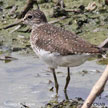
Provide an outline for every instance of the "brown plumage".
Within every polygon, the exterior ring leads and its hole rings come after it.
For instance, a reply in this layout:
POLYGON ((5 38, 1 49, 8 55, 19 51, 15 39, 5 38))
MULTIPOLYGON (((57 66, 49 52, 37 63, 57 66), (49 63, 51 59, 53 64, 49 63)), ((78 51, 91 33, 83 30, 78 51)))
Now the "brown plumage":
POLYGON ((26 23, 32 26, 34 25, 34 27, 32 29, 31 40, 34 46, 35 48, 35 46, 41 49, 43 49, 47 51, 60 53, 62 55, 67 55, 80 54, 84 53, 97 54, 103 53, 104 51, 103 49, 96 47, 98 46, 93 45, 76 35, 69 31, 65 30, 62 28, 53 26, 53 25, 47 23, 47 19, 43 12, 38 9, 37 10, 33 10, 28 12, 25 16, 24 20, 26 20, 26 23))
POLYGON ((58 27, 56 27, 50 24, 46 23, 47 24, 42 25, 37 28, 37 27, 33 29, 33 31, 31 35, 32 41, 34 41, 33 44, 41 49, 43 49, 47 51, 53 52, 57 52, 61 54, 62 55, 66 55, 64 56, 69 55, 78 54, 87 53, 96 54, 94 53, 98 54, 103 52, 103 50, 94 45, 91 44, 87 42, 83 39, 79 37, 71 32, 58 27))

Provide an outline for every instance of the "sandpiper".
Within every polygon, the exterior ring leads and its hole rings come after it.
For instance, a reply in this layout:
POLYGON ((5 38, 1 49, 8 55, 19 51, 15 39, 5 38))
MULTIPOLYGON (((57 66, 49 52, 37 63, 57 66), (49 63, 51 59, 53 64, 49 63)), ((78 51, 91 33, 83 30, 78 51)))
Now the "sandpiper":
POLYGON ((44 13, 38 9, 34 10, 32 10, 27 13, 23 19, 24 23, 30 25, 32 28, 32 30, 30 38, 30 42, 33 49, 37 56, 48 65, 53 74, 55 83, 56 93, 58 93, 59 86, 58 83, 56 75, 55 70, 58 66, 65 67, 67 67, 68 72, 67 74, 66 83, 64 88, 65 92, 67 88, 70 80, 70 68, 68 67, 73 67, 78 66, 85 62, 89 57, 96 55, 100 55, 104 53, 105 52, 104 49, 100 48, 95 45, 93 45, 86 41, 85 40, 69 31, 62 29, 64 28, 57 27, 47 22, 47 19, 44 13))

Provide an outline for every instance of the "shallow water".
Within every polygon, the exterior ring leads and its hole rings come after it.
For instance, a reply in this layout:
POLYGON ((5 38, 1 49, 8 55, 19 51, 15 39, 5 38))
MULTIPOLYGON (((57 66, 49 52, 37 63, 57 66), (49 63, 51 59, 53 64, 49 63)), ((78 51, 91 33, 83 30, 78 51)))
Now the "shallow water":
MULTIPOLYGON (((43 106, 49 101, 54 99, 55 91, 53 92, 49 90, 50 88, 54 86, 52 73, 48 71, 48 69, 46 65, 41 61, 37 58, 31 55, 27 56, 24 56, 14 53, 11 56, 19 59, 8 63, 2 63, 4 62, 0 61, 0 108, 19 108, 22 106, 21 103, 25 104, 31 107, 32 108, 39 108, 42 106, 43 106), (52 80, 52 83, 48 83, 51 82, 52 80)), ((87 61, 87 62, 80 66, 79 67, 71 68, 71 81, 67 91, 69 99, 73 99, 76 97, 81 97, 84 99, 87 97, 91 89, 94 84, 98 79, 101 75, 105 68, 105 65, 99 65, 94 61, 87 61), (82 71, 82 70, 87 70, 88 72, 89 73, 83 72, 82 71)), ((66 73, 66 68, 60 68, 56 70, 57 72, 57 76, 60 88, 59 90, 59 94, 58 101, 65 99, 65 94, 64 96, 63 88, 65 83, 66 73)), ((98 99, 94 102, 97 103, 98 101, 98 105, 105 103, 107 106, 108 104, 108 82, 107 84, 104 91, 101 96, 101 99, 97 98, 98 99)))

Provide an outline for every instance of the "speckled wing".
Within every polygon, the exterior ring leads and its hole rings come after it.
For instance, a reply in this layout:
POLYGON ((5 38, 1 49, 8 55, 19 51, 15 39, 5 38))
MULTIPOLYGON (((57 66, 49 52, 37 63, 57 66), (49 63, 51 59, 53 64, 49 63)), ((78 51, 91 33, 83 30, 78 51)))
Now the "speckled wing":
POLYGON ((43 49, 47 51, 60 53, 62 55, 71 55, 76 54, 89 53, 94 54, 92 53, 96 54, 95 53, 97 54, 102 53, 102 49, 99 48, 94 45, 91 44, 87 42, 81 38, 77 36, 71 32, 58 27, 56 27, 50 24, 45 24, 40 26, 34 30, 33 31, 31 36, 33 41, 36 46, 37 47, 41 49, 43 49))

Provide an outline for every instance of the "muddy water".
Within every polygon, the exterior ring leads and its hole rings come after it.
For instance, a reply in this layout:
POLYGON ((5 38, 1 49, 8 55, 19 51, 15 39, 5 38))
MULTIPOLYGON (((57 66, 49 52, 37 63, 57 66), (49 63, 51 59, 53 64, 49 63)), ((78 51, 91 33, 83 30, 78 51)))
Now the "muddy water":
MULTIPOLYGON (((42 106, 43 106, 49 101, 54 99, 55 91, 53 92, 48 90, 54 86, 52 73, 48 71, 47 67, 43 63, 42 61, 41 61, 37 58, 31 55, 27 56, 24 56, 13 53, 12 56, 17 58, 19 59, 8 63, 2 63, 4 62, 0 61, 0 108, 19 108, 22 106, 21 103, 25 104, 31 107, 32 108, 39 108, 42 106)), ((84 99, 86 98, 90 91, 90 90, 96 81, 100 76, 104 70, 105 69, 105 65, 99 65, 94 61, 87 61, 87 62, 80 66, 79 67, 71 68, 71 80, 70 84, 68 88, 68 95, 69 99, 73 99, 76 97, 81 97, 84 99), (83 70, 87 70, 83 72, 82 73, 83 70)), ((65 83, 66 71, 67 71, 66 68, 60 68, 56 70, 57 72, 58 81, 60 85, 58 101, 65 99, 65 94, 64 96, 63 88, 65 83)), ((108 104, 108 82, 107 84, 104 92, 102 93, 101 98, 97 98, 96 103, 98 102, 98 105, 105 103, 107 106, 108 104)))

